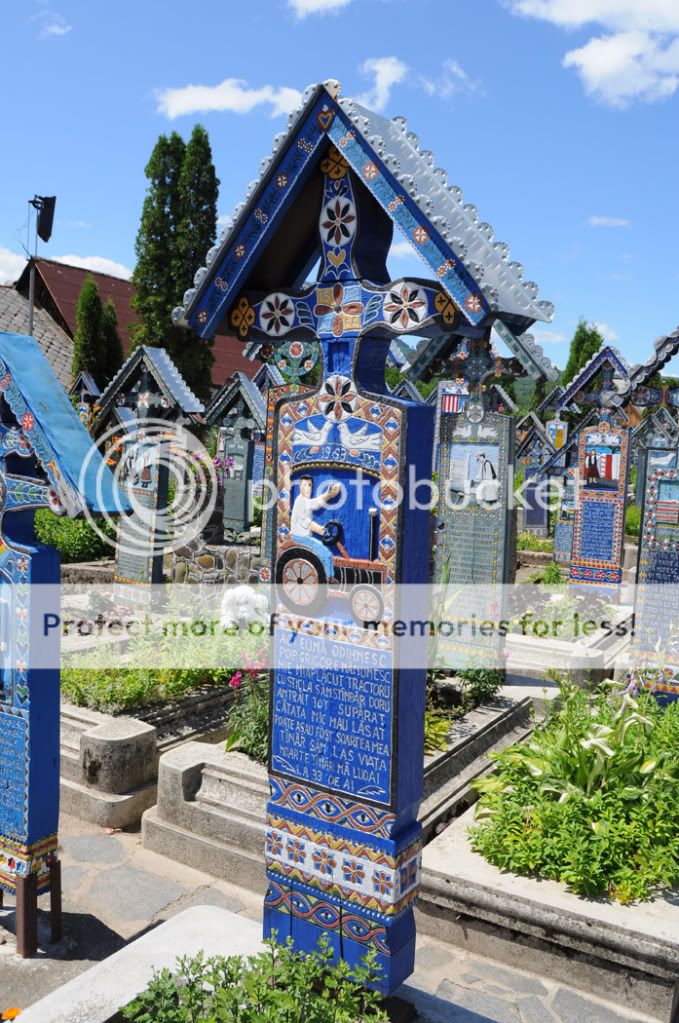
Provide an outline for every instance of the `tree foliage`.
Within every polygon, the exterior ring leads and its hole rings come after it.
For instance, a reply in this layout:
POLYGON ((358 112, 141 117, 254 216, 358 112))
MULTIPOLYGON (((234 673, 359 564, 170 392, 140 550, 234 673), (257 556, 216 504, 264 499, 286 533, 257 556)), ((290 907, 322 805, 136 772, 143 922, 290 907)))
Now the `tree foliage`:
POLYGON ((88 275, 85 279, 80 291, 76 308, 76 328, 75 332, 72 365, 72 372, 74 376, 83 371, 89 372, 100 387, 104 381, 104 357, 102 337, 102 305, 97 284, 92 276, 88 275))
POLYGON ((116 310, 112 299, 108 298, 104 304, 102 312, 101 329, 103 348, 104 365, 103 386, 107 385, 123 364, 124 358, 124 352, 122 342, 118 332, 118 323, 116 310))
POLYGON ((562 383, 565 385, 569 384, 590 359, 596 354, 604 343, 604 338, 593 324, 589 324, 582 318, 578 324, 571 343, 568 361, 562 376, 562 383))
POLYGON ((122 364, 124 357, 122 343, 118 334, 116 309, 110 297, 103 306, 96 280, 89 274, 84 281, 79 294, 76 310, 76 326, 72 364, 72 372, 74 376, 83 371, 89 372, 99 386, 103 389, 122 364))
POLYGON ((207 131, 197 124, 187 145, 176 132, 158 139, 145 170, 149 182, 136 241, 137 263, 132 277, 135 288, 133 303, 140 320, 133 330, 133 343, 166 348, 191 388, 206 396, 210 386, 209 369, 213 359, 208 345, 185 329, 172 324, 171 313, 193 281, 193 277, 216 238, 217 201, 219 181, 216 176, 207 131))

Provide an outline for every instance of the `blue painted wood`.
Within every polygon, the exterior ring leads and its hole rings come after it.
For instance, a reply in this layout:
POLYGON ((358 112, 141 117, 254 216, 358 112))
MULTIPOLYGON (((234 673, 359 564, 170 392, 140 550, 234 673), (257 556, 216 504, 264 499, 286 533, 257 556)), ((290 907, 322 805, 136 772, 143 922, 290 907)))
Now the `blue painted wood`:
POLYGON ((2 631, 0 653, 0 888, 15 892, 18 878, 35 874, 39 893, 49 888, 50 868, 58 856, 59 762, 59 594, 60 568, 57 553, 37 543, 32 526, 36 508, 50 507, 54 512, 75 514, 84 509, 113 510, 126 504, 118 494, 110 471, 104 464, 33 337, 0 333, 0 617, 2 631))
MULTIPOLYGON (((429 514, 408 502, 409 465, 417 478, 430 478, 433 417, 430 407, 389 397, 383 375, 391 338, 386 330, 370 326, 368 339, 360 341, 368 304, 360 275, 367 260, 374 273, 388 249, 389 235, 383 228, 370 235, 371 246, 361 246, 356 223, 370 221, 371 201, 337 153, 331 163, 325 163, 320 222, 324 261, 313 301, 305 303, 310 329, 321 341, 324 376, 319 386, 276 404, 273 457, 279 494, 273 526, 273 565, 262 576, 280 583, 274 642, 276 661, 272 690, 272 724, 266 860, 269 883, 264 912, 265 934, 291 934, 297 948, 310 951, 324 931, 330 934, 336 956, 354 964, 373 947, 383 972, 379 989, 390 994, 413 969, 415 929, 412 907, 419 886, 420 838, 417 810, 422 791, 424 699, 424 669, 398 671, 400 641, 384 628, 397 612, 396 584, 428 580, 429 514), (361 616, 359 584, 377 625, 371 628, 361 616), (407 490, 402 507, 396 500, 398 484, 407 490), (336 485, 345 486, 345 495, 333 493, 336 485)), ((257 316, 284 317, 292 298, 278 291, 262 300, 257 316)), ((406 641, 422 647, 419 663, 425 664, 424 638, 406 641)))

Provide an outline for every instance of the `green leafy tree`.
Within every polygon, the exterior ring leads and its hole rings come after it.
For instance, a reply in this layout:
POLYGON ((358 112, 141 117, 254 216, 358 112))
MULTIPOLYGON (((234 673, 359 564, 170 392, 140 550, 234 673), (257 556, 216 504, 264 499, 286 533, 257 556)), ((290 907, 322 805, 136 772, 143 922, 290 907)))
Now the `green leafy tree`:
POLYGON ((102 338, 102 304, 97 284, 92 276, 88 275, 85 279, 79 294, 76 310, 76 325, 72 364, 72 372, 74 376, 83 371, 89 372, 101 387, 103 380, 104 364, 102 338))
POLYGON ((207 132, 197 125, 187 145, 176 132, 158 139, 145 170, 149 182, 136 243, 137 262, 132 279, 135 287, 134 307, 139 316, 139 322, 133 330, 133 344, 165 347, 191 387, 203 397, 209 392, 212 357, 209 345, 186 330, 172 324, 171 313, 193 281, 193 277, 216 238, 216 210, 218 187, 207 132))
POLYGON ((566 385, 571 382, 576 375, 597 352, 604 343, 604 338, 594 325, 588 323, 582 318, 578 324, 571 343, 568 361, 562 377, 562 383, 566 385))
POLYGON ((124 358, 123 346, 118 331, 118 324, 115 306, 110 297, 104 304, 102 312, 101 325, 104 365, 103 378, 100 385, 106 386, 123 364, 124 358))

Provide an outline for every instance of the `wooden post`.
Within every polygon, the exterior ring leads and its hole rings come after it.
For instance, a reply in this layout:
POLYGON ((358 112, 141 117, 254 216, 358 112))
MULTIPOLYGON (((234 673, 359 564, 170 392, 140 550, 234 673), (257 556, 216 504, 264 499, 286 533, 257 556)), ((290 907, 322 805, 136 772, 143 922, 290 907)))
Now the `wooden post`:
POLYGON ((18 876, 16 882, 16 928, 17 954, 23 958, 29 958, 37 952, 37 886, 35 874, 30 874, 26 876, 18 876))
POLYGON ((63 935, 62 893, 61 862, 57 859, 50 865, 50 918, 51 930, 50 939, 53 944, 60 941, 63 935))

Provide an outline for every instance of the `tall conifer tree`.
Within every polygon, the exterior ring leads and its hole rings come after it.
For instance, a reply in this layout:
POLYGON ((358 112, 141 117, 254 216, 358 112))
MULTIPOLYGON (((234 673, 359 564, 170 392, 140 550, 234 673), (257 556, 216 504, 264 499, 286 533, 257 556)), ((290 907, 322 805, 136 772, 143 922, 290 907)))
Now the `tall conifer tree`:
POLYGON ((106 386, 123 364, 124 358, 123 346, 118 331, 118 324, 115 306, 111 298, 108 298, 103 306, 101 324, 101 332, 103 351, 103 380, 96 382, 101 384, 102 388, 106 386))
POLYGON ((93 277, 89 275, 85 278, 80 291, 76 308, 76 325, 72 363, 72 372, 74 376, 83 371, 89 372, 99 386, 103 386, 104 356, 102 341, 102 305, 97 284, 93 277))
POLYGON ((204 128, 196 125, 187 146, 177 133, 159 138, 145 170, 149 182, 136 243, 137 264, 132 278, 135 288, 134 306, 141 320, 133 331, 133 343, 165 347, 191 387, 203 397, 209 394, 212 357, 209 345, 182 328, 175 327, 171 320, 172 308, 181 303, 184 292, 192 285, 195 272, 203 263, 207 250, 214 244, 216 233, 216 210, 218 187, 208 136, 204 128))
POLYGON ((604 343, 604 339, 600 332, 592 325, 581 319, 578 324, 571 343, 568 362, 562 376, 562 383, 565 385, 569 384, 586 363, 595 355, 604 343))

